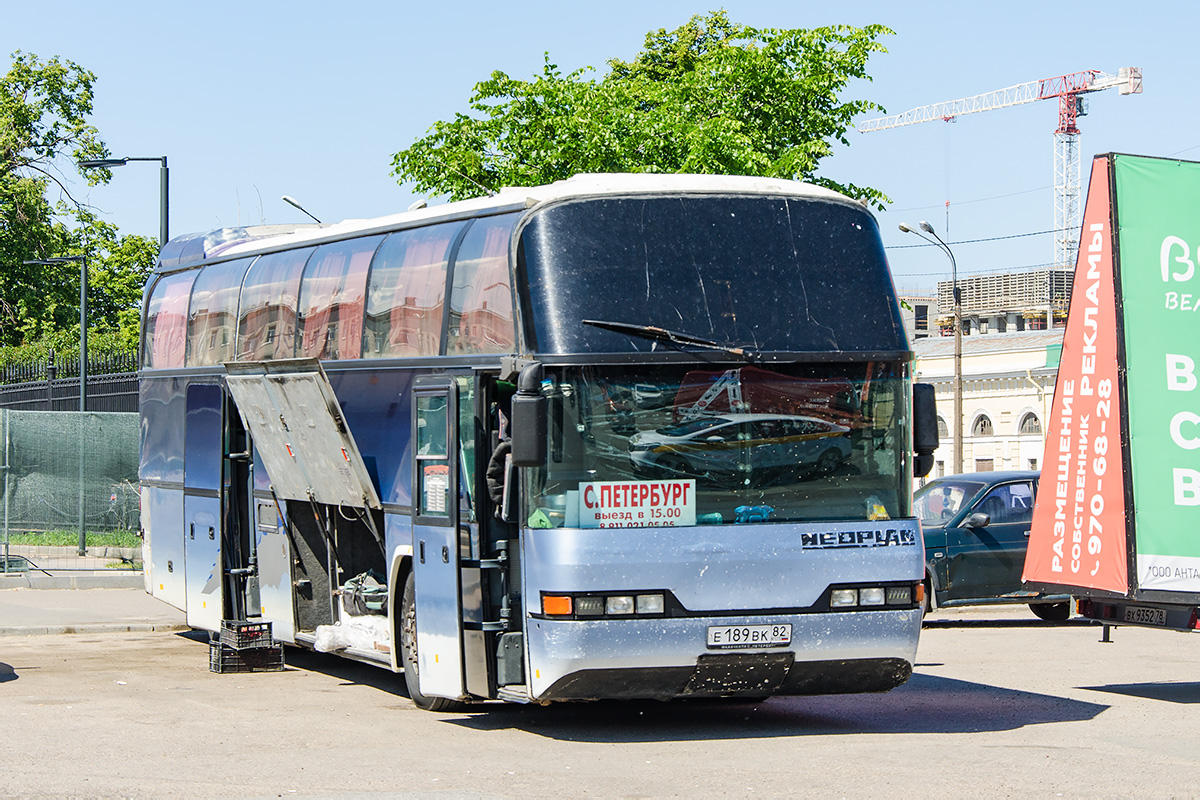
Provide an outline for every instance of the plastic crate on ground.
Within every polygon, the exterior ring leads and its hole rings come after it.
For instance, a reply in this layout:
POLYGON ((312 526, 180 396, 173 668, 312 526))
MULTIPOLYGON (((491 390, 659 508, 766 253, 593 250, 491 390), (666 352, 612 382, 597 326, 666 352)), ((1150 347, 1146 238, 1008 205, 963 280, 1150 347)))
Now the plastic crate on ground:
POLYGON ((236 673, 282 671, 285 665, 282 645, 241 649, 236 649, 217 641, 211 641, 210 646, 210 671, 216 673, 236 673))
POLYGON ((220 635, 220 640, 222 644, 235 649, 249 649, 270 647, 274 645, 271 626, 271 622, 251 622, 244 620, 223 620, 220 635))

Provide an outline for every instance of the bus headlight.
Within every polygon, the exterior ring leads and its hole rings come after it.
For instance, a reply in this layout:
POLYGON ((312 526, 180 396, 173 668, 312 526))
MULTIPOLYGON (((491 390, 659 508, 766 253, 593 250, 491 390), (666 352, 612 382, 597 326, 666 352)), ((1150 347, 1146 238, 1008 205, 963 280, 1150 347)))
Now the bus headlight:
POLYGON ((664 597, 662 594, 647 594, 636 596, 636 612, 639 614, 662 614, 665 608, 664 597))
POLYGON ((576 599, 575 606, 576 614, 580 616, 601 616, 604 612, 604 602, 602 597, 580 597, 576 599))
POLYGON ((862 606, 877 606, 884 605, 885 601, 885 593, 882 587, 862 588, 859 593, 859 601, 862 606))
POLYGON ((635 601, 633 596, 609 596, 605 598, 605 614, 618 615, 633 614, 635 610, 635 601))
POLYGON ((858 604, 858 589, 836 589, 831 592, 830 599, 830 607, 837 608, 852 607, 858 604))

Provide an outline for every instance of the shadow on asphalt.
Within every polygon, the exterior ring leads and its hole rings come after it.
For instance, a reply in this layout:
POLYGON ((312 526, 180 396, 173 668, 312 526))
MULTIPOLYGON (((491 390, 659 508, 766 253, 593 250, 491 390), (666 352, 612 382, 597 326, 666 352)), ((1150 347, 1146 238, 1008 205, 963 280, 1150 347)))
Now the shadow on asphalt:
POLYGON ((1110 706, 1049 695, 1017 691, 989 685, 916 673, 907 684, 886 694, 843 695, 811 697, 775 697, 758 704, 714 700, 662 702, 607 702, 555 705, 544 707, 489 704, 468 715, 448 715, 448 723, 483 731, 514 729, 562 741, 625 743, 877 733, 972 733, 1012 730, 1031 725, 1091 720, 1110 706))
MULTIPOLYGON (((621 743, 784 737, 873 733, 971 733, 1012 730, 1031 725, 1091 720, 1110 706, 1102 704, 917 673, 905 685, 885 694, 835 695, 808 697, 775 697, 759 703, 735 700, 619 701, 553 704, 547 707, 489 702, 470 707, 468 712, 439 714, 447 723, 479 731, 517 730, 561 741, 621 743)), ((396 698, 408 699, 403 674, 328 654, 288 646, 284 651, 287 668, 317 672, 343 681, 343 685, 364 685, 396 698)), ((177 634, 200 642, 209 640, 203 631, 177 634)), ((1200 702, 1200 684, 1188 684, 1200 702)), ((1117 687, 1095 687, 1099 691, 1117 687)))
MULTIPOLYGON (((407 700, 408 696, 403 673, 392 673, 389 669, 366 664, 328 653, 320 653, 299 647, 285 645, 284 652, 285 670, 296 669, 320 673, 341 680, 343 685, 363 685, 407 700)), ((182 631, 175 635, 195 641, 207 643, 210 636, 206 631, 182 631)))
POLYGON ((1200 704, 1200 683, 1195 682, 1177 683, 1166 683, 1114 684, 1110 685, 1078 687, 1089 691, 1104 692, 1183 704, 1200 704))

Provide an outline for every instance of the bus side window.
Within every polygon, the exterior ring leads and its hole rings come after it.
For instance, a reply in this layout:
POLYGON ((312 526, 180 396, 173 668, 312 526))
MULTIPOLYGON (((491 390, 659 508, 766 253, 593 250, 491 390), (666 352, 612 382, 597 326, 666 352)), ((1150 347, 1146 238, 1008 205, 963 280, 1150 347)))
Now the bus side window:
POLYGON ((192 285, 199 271, 189 271, 160 278, 153 289, 147 309, 142 363, 145 368, 174 368, 184 366, 189 299, 192 285))
POLYGON ((292 358, 295 350, 296 312, 301 274, 313 248, 262 255, 251 267, 242 288, 238 328, 238 360, 253 361, 292 358))
POLYGON ((305 268, 299 291, 297 356, 323 359, 343 359, 358 358, 361 351, 364 302, 368 266, 383 237, 373 236, 319 246, 305 268))
POLYGON ((455 258, 448 339, 446 351, 447 355, 496 353, 509 353, 515 349, 515 327, 509 265, 509 249, 513 227, 519 215, 510 214, 478 220, 467 233, 455 258))
POLYGON ((190 366, 201 366, 218 364, 234 359, 239 296, 240 290, 250 259, 241 259, 233 261, 209 265, 202 269, 192 288, 188 321, 186 363, 190 366))
POLYGON ((418 515, 423 516, 450 517, 450 505, 449 488, 451 483, 449 454, 447 406, 445 396, 418 396, 416 400, 417 405, 416 456, 418 475, 418 515))
POLYGON ((362 357, 371 358, 439 355, 440 348, 447 264, 450 249, 465 223, 447 223, 392 233, 380 246, 371 265, 362 340, 362 357))

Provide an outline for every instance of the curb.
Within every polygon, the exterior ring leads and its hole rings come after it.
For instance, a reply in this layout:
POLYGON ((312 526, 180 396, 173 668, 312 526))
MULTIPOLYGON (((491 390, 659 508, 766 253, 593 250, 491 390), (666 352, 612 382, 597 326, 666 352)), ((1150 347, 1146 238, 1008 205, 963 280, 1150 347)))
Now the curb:
POLYGON ((141 572, 132 574, 99 575, 91 574, 69 575, 61 576, 27 573, 0 575, 0 589, 26 588, 33 589, 89 589, 112 588, 145 588, 145 579, 141 572))
POLYGON ((178 632, 190 630, 187 625, 174 623, 99 623, 95 624, 67 625, 56 626, 0 627, 0 637, 9 636, 26 636, 76 634, 96 634, 138 632, 178 632))

